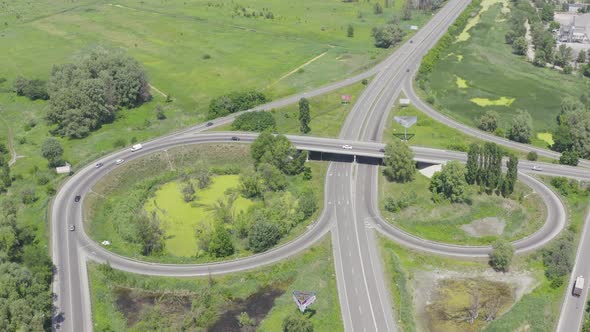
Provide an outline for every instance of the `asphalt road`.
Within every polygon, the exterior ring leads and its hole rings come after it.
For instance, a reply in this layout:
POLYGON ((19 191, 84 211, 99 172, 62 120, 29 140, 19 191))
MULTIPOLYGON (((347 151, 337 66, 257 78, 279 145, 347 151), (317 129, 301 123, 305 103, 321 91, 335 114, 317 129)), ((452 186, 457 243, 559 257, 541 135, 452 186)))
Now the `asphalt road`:
POLYGON ((561 308, 561 312, 556 331, 560 332, 579 331, 583 320, 588 293, 588 284, 590 281, 590 264, 587 264, 588 260, 588 253, 590 253, 590 238, 588 234, 590 226, 590 210, 586 217, 574 265, 571 276, 567 284, 565 297, 561 308), (574 296, 572 293, 576 277, 583 276, 585 280, 585 286, 581 296, 574 296))
MULTIPOLYGON (((86 257, 99 262, 108 262, 115 268, 131 272, 149 275, 199 276, 236 272, 276 262, 294 255, 314 243, 337 225, 338 241, 344 245, 333 244, 344 256, 340 266, 353 267, 347 256, 347 249, 351 254, 356 252, 355 259, 362 257, 358 270, 343 269, 351 274, 355 284, 366 284, 364 288, 357 286, 358 291, 374 295, 367 299, 368 303, 357 312, 356 317, 364 317, 361 311, 372 306, 377 309, 392 308, 381 305, 388 300, 383 298, 382 288, 374 287, 383 275, 372 272, 380 270, 374 248, 366 245, 371 237, 372 224, 382 225, 375 228, 399 242, 420 250, 454 256, 482 254, 490 248, 470 248, 423 241, 401 231, 394 232, 379 219, 376 207, 376 167, 369 165, 359 165, 336 163, 330 165, 328 172, 323 215, 302 236, 283 246, 265 253, 229 262, 199 265, 172 265, 141 262, 113 254, 88 238, 83 229, 82 204, 73 202, 76 194, 85 195, 99 179, 115 168, 114 161, 121 157, 127 161, 142 157, 154 152, 185 144, 231 142, 231 136, 240 136, 243 143, 253 140, 255 134, 211 133, 209 134, 187 135, 183 138, 147 143, 142 150, 132 153, 128 150, 116 153, 100 160, 106 165, 99 169, 90 165, 77 172, 57 194, 52 212, 54 242, 54 250, 61 251, 57 265, 59 278, 56 282, 56 291, 60 307, 64 313, 65 323, 61 325, 67 330, 78 331, 91 329, 87 286, 84 261, 86 257), (76 226, 76 232, 70 232, 66 229, 71 223, 76 226), (339 206, 349 206, 340 210, 339 206), (358 238, 357 242, 349 240, 358 238)), ((563 226, 562 219, 549 213, 545 226, 537 234, 543 234, 546 242, 563 226)), ((317 145, 325 144, 325 151, 333 151, 348 140, 318 139, 317 145)), ((381 144, 368 142, 357 142, 358 152, 376 150, 381 144)), ((436 159, 448 152, 443 150, 429 149, 420 153, 426 158, 436 159)), ((295 145, 304 144, 313 145, 314 137, 289 136, 295 145)), ((557 211, 562 207, 559 201, 546 201, 549 207, 557 211)), ((543 165, 545 174, 552 175, 551 164, 543 165)), ((464 158, 463 154, 449 153, 449 160, 455 157, 464 158)), ((541 192, 548 189, 541 185, 536 191, 541 192)), ((359 297, 352 297, 354 303, 358 303, 359 297)), ((354 290, 354 286, 345 288, 349 292, 354 290)), ((543 197, 551 197, 551 190, 543 197)))

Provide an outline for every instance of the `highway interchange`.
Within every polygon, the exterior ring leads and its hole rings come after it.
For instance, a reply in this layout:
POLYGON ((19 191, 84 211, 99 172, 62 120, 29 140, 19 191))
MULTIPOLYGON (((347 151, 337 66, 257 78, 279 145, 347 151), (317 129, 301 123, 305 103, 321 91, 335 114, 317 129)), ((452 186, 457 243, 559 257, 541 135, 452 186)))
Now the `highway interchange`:
MULTIPOLYGON (((324 211, 304 234, 291 242, 267 252, 241 259, 219 263, 195 265, 176 265, 147 263, 119 256, 106 250, 88 237, 83 228, 83 204, 73 204, 74 196, 87 194, 96 182, 114 168, 114 160, 122 158, 128 161, 180 145, 231 141, 231 136, 239 136, 244 143, 251 142, 257 135, 249 133, 201 133, 210 127, 203 124, 147 142, 142 150, 132 153, 127 150, 115 152, 100 159, 106 166, 96 170, 93 163, 79 170, 61 188, 54 199, 51 212, 52 230, 52 254, 57 270, 53 288, 57 296, 56 305, 63 318, 59 323, 59 331, 92 331, 90 295, 86 265, 87 260, 110 263, 112 267, 126 271, 148 275, 199 276, 236 272, 274 263, 294 255, 309 247, 329 232, 332 238, 337 282, 344 327, 346 331, 397 331, 389 297, 383 291, 386 287, 375 239, 375 230, 400 244, 414 249, 441 255, 455 256, 484 257, 489 253, 490 247, 474 247, 450 245, 423 240, 398 229, 381 218, 377 206, 377 184, 378 166, 359 163, 331 163, 326 177, 324 211), (71 223, 77 227, 75 232, 66 231, 71 223)), ((443 116, 421 101, 413 91, 412 78, 424 54, 441 36, 469 2, 465 0, 450 0, 411 40, 403 45, 384 61, 367 72, 334 84, 257 107, 253 110, 271 109, 296 102, 303 96, 312 97, 375 75, 351 110, 338 139, 288 136, 296 147, 304 150, 378 158, 382 156, 380 140, 387 115, 402 90, 422 111, 437 120, 471 135, 524 151, 535 151, 542 156, 555 157, 557 153, 502 139, 463 125, 443 116), (342 150, 343 144, 350 144, 354 149, 342 150)), ((566 211, 559 198, 547 187, 529 175, 532 164, 521 160, 519 178, 540 194, 547 207, 547 219, 542 228, 532 235, 513 243, 519 253, 535 250, 554 238, 566 226, 566 211)), ((566 296, 564 306, 567 317, 560 319, 559 331, 574 331, 573 326, 581 321, 584 300, 566 296)), ((425 162, 438 163, 453 159, 466 160, 463 153, 415 147, 416 160, 425 162)), ((585 168, 536 163, 543 168, 542 174, 574 177, 578 179, 590 179, 590 172, 585 168)), ((584 253, 590 251, 590 241, 585 241, 585 227, 580 247, 585 249, 577 256, 574 274, 583 273, 590 277, 590 271, 582 264, 584 253)), ((235 116, 214 120, 214 127, 231 122, 235 116)), ((582 161, 581 166, 589 166, 589 161, 582 161)))

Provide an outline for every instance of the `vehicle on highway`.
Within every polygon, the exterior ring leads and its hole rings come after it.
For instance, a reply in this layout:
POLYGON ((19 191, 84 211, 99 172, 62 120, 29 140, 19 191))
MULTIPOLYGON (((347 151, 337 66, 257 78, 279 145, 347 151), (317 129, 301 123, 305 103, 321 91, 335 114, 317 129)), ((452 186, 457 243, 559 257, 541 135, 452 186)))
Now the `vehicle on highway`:
POLYGON ((342 148, 345 149, 349 150, 353 148, 351 145, 343 145, 342 148))
POLYGON ((76 201, 74 202, 79 202, 81 199, 81 195, 76 195, 74 200, 76 201))
POLYGON ((103 163, 102 162, 98 162, 95 166, 97 168, 99 168, 103 166, 103 163))
POLYGON ((143 148, 142 144, 136 144, 132 146, 131 151, 132 152, 134 152, 142 149, 143 148))
POLYGON ((413 40, 410 40, 410 43, 413 43, 413 40))
POLYGON ((213 122, 207 122, 206 126, 209 127, 213 125, 213 122))
POLYGON ((117 165, 119 165, 123 163, 124 161, 124 159, 117 159, 115 163, 117 165))
POLYGON ((385 149, 384 148, 380 148, 379 151, 380 152, 385 152, 385 149))
POLYGON ((240 141, 240 138, 236 136, 232 136, 231 139, 233 141, 240 141))
POLYGON ((572 290, 572 295, 576 296, 580 296, 582 293, 584 289, 584 280, 583 276, 578 276, 575 281, 574 286, 572 290))
POLYGON ((532 170, 537 171, 542 171, 542 168, 540 166, 534 165, 532 168, 532 170))
POLYGON ((71 224, 69 227, 69 231, 74 231, 75 230, 75 226, 71 224))

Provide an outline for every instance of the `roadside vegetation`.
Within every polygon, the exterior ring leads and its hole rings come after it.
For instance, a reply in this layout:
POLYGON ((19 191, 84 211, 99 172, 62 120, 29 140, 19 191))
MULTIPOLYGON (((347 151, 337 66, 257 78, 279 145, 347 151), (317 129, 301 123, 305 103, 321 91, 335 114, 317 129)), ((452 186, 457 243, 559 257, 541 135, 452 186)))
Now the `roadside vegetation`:
POLYGON ((585 55, 574 54, 570 49, 564 46, 557 47, 551 29, 555 29, 553 18, 554 5, 544 1, 535 1, 536 10, 530 2, 518 0, 506 2, 473 3, 464 14, 469 22, 469 39, 457 38, 459 29, 451 29, 423 60, 417 80, 417 85, 428 102, 447 115, 467 124, 509 139, 563 152, 567 155, 560 163, 575 164, 578 158, 588 158, 588 119, 586 90, 590 82, 584 75, 587 65, 585 55), (527 60, 526 54, 529 47, 534 51, 534 59, 527 60), (528 33, 526 25, 531 25, 528 33), (553 142, 556 136, 559 142, 553 142))
POLYGON ((515 240, 533 233, 544 223, 545 211, 542 200, 526 186, 516 181, 517 159, 512 155, 507 163, 508 170, 505 174, 501 170, 503 152, 497 146, 489 142, 482 146, 475 144, 470 145, 466 167, 455 161, 447 162, 439 171, 426 169, 424 174, 416 172, 413 154, 407 145, 398 139, 386 145, 383 175, 380 179, 380 206, 383 216, 389 221, 407 231, 420 237, 436 241, 461 244, 491 244, 500 239, 515 240))
POLYGON ((404 331, 428 330, 433 331, 518 331, 522 330, 539 331, 554 331, 575 254, 576 247, 584 218, 589 208, 587 184, 563 178, 544 178, 562 197, 567 206, 571 222, 561 235, 546 247, 538 252, 524 256, 515 256, 510 260, 512 247, 500 242, 494 244, 494 250, 488 262, 459 260, 438 256, 426 255, 409 250, 381 237, 379 242, 392 297, 394 311, 404 331), (495 263, 508 262, 500 270, 495 263), (487 264, 504 273, 499 273, 489 268, 487 264))
POLYGON ((89 213, 87 221, 91 236, 98 242, 109 240, 111 250, 121 254, 142 259, 172 262, 203 262, 238 257, 264 251, 299 234, 316 215, 322 204, 318 202, 323 196, 323 178, 326 166, 318 163, 305 164, 306 154, 297 152, 284 136, 274 136, 265 131, 251 146, 219 144, 175 148, 134 161, 120 167, 96 184, 88 200, 89 213))
POLYGON ((96 329, 102 331, 110 330, 119 331, 201 330, 282 331, 283 323, 295 321, 295 326, 312 325, 312 331, 343 331, 342 325, 330 242, 324 238, 321 242, 289 260, 267 267, 221 276, 210 276, 195 278, 147 277, 115 270, 106 265, 89 264, 93 317, 96 329), (302 315, 293 303, 292 294, 294 290, 315 291, 318 300, 302 315))

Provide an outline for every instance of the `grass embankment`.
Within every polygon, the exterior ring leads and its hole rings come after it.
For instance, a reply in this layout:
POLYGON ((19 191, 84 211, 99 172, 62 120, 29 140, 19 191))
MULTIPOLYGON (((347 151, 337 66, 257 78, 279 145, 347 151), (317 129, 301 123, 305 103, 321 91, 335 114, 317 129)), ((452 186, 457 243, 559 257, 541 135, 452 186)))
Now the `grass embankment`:
POLYGON ((284 317, 297 311, 291 295, 293 290, 307 290, 317 292, 317 301, 310 308, 314 314, 306 314, 313 323, 316 331, 343 331, 341 320, 331 247, 328 239, 324 239, 319 244, 288 260, 272 266, 259 268, 255 270, 227 275, 196 278, 178 278, 141 276, 107 269, 92 263, 89 267, 94 327, 98 331, 112 330, 117 331, 173 330, 178 332, 183 326, 191 330, 215 327, 220 329, 227 328, 231 330, 239 329, 237 317, 241 312, 247 312, 255 321, 259 331, 279 331, 284 317))
MULTIPOLYGON (((220 200, 227 202, 228 191, 239 192, 239 176, 235 174, 246 170, 252 164, 248 144, 233 144, 207 144, 178 147, 123 164, 99 181, 93 188, 85 200, 85 224, 90 236, 97 242, 110 241, 109 250, 125 256, 151 261, 160 261, 173 263, 204 262, 221 259, 201 253, 197 246, 199 238, 196 234, 196 226, 214 227, 214 205, 220 200), (137 212, 142 210, 149 212, 155 210, 160 218, 165 234, 166 249, 163 253, 151 256, 141 255, 141 244, 136 241, 135 229, 131 221, 137 212), (196 189, 196 200, 188 203, 184 201, 180 189, 183 185, 176 181, 183 174, 190 174, 193 166, 203 163, 215 174, 230 171, 231 175, 217 175, 212 177, 213 183, 206 189, 196 189)), ((290 230, 278 243, 284 243, 303 233, 309 224, 322 210, 324 181, 327 163, 311 162, 306 164, 311 168, 313 181, 303 180, 301 175, 289 177, 286 190, 294 196, 308 188, 312 189, 316 194, 318 208, 314 214, 290 230)), ((247 209, 262 207, 259 201, 255 202, 238 195, 233 205, 232 214, 235 218, 247 209)), ((236 254, 225 259, 247 256, 251 254, 244 241, 235 240, 236 254)))
MULTIPOLYGON (((364 86, 361 82, 336 90, 330 93, 314 97, 309 99, 311 121, 309 125, 311 130, 306 134, 301 133, 300 129, 299 112, 298 103, 277 109, 269 110, 276 122, 276 132, 283 134, 302 135, 325 137, 338 137, 343 124, 358 97, 363 92, 364 86), (341 101, 341 95, 351 95, 352 99, 351 103, 345 105, 341 101)), ((212 129, 215 131, 228 131, 232 130, 232 123, 212 129)))
MULTIPOLYGON (((455 42, 441 54, 441 59, 429 76, 425 86, 427 95, 434 96, 436 108, 447 115, 472 126, 476 126, 481 115, 490 110, 496 111, 500 117, 499 127, 508 129, 518 108, 526 110, 532 115, 534 132, 543 133, 555 127, 555 119, 560 110, 561 99, 565 96, 579 97, 590 86, 590 80, 576 74, 566 75, 554 70, 536 67, 526 61, 525 57, 513 55, 511 46, 505 43, 504 35, 510 29, 503 10, 504 4, 496 4, 480 14, 478 23, 470 29, 471 38, 465 41, 455 42), (462 86, 449 82, 456 82, 458 77, 462 80, 462 86)), ((548 143, 533 133, 532 144, 546 148, 548 143)))
MULTIPOLYGON (((525 256, 516 256, 511 267, 511 272, 504 274, 492 272, 484 261, 479 262, 458 260, 438 256, 424 255, 401 247, 381 236, 380 242, 387 277, 390 283, 394 309, 404 331, 427 330, 442 327, 446 330, 461 331, 472 331, 482 329, 486 331, 553 331, 555 326, 567 284, 554 288, 544 274, 543 256, 541 251, 525 256), (520 299, 506 310, 500 310, 500 314, 488 324, 478 323, 479 328, 465 323, 464 319, 466 311, 460 309, 462 305, 466 310, 469 306, 469 293, 473 293, 473 284, 469 279, 478 278, 477 286, 483 279, 496 282, 505 281, 517 284, 526 279, 530 280, 521 287, 520 299), (445 309, 459 308, 460 315, 453 316, 435 315, 440 308, 445 309), (451 280, 452 285, 438 284, 436 280, 451 280), (436 302, 442 299, 448 302, 436 302)), ((589 206, 587 195, 579 192, 561 196, 567 207, 570 223, 568 227, 574 231, 578 240, 584 218, 589 206)), ((501 290, 503 287, 493 287, 493 290, 501 290)), ((481 320, 486 316, 482 313, 481 320)))
POLYGON ((513 194, 508 199, 496 195, 478 194, 475 187, 470 188, 473 192, 472 205, 446 202, 434 203, 429 189, 430 179, 418 173, 414 181, 407 183, 390 182, 380 173, 380 206, 382 214, 386 219, 395 225, 413 234, 426 239, 448 243, 477 245, 493 243, 499 236, 513 241, 533 233, 540 228, 545 221, 545 209, 541 198, 524 184, 518 183, 513 194), (396 213, 392 213, 385 210, 385 199, 391 196, 398 200, 411 195, 415 195, 415 202, 408 207, 396 213), (462 228, 475 221, 486 219, 480 223, 472 224, 476 230, 474 234, 470 234, 462 228))

